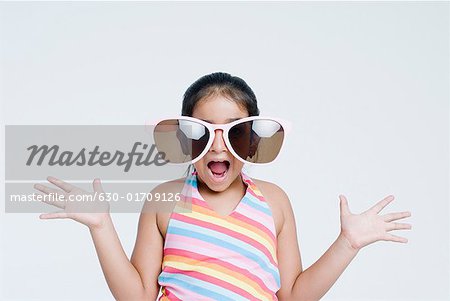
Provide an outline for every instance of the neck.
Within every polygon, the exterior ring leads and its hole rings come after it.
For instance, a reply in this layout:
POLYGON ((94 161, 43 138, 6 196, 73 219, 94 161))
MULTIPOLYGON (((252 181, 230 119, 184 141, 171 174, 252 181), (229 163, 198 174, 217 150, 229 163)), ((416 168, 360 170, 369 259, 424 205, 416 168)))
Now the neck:
POLYGON ((246 186, 243 182, 243 180, 241 176, 241 174, 239 174, 233 181, 228 188, 223 191, 215 191, 211 189, 197 176, 197 184, 199 192, 203 195, 207 195, 213 197, 219 197, 230 194, 236 193, 237 191, 242 192, 242 190, 245 195, 246 186))

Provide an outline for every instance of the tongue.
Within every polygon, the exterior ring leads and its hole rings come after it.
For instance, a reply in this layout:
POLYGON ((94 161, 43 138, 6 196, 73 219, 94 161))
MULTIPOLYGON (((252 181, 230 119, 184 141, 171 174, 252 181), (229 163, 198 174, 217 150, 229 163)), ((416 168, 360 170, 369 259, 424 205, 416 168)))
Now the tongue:
POLYGON ((225 162, 211 162, 209 166, 212 172, 216 174, 221 174, 226 171, 227 167, 225 162))

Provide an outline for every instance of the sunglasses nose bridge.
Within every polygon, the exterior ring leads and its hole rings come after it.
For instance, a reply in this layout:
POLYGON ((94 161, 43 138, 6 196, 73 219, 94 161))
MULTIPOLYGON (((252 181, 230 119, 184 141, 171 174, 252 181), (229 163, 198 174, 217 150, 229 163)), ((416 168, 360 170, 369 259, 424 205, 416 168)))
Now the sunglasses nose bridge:
POLYGON ((227 150, 227 147, 225 141, 224 132, 225 132, 223 128, 215 127, 213 130, 214 133, 213 140, 210 150, 213 151, 219 152, 225 150, 227 150))

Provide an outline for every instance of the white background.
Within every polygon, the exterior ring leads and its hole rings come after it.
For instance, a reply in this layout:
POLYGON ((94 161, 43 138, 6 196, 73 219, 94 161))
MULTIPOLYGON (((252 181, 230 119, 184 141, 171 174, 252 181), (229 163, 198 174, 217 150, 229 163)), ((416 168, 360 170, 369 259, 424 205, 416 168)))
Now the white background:
MULTIPOLYGON (((336 239, 339 232, 339 194, 347 195, 352 212, 362 212, 389 194, 397 198, 381 213, 410 210, 413 216, 402 221, 412 223, 413 229, 392 232, 409 239, 408 244, 380 241, 368 246, 361 251, 322 300, 449 300, 449 36, 449 3, 368 3, 182 3, 4 3, 0 4, 1 63, 0 68, 1 124, 143 124, 148 120, 180 113, 182 96, 187 87, 200 76, 217 71, 229 72, 246 80, 258 97, 261 114, 291 120, 294 124, 283 153, 272 166, 247 169, 252 176, 277 183, 287 192, 294 207, 304 270, 314 263, 336 239)), ((1 211, 2 300, 114 300, 105 282, 87 227, 70 220, 39 220, 39 214, 7 214, 1 211)), ((113 214, 113 219, 126 253, 130 256, 134 246, 138 214, 113 214)), ((4 162, 4 146, 2 142, 2 166, 4 162)))

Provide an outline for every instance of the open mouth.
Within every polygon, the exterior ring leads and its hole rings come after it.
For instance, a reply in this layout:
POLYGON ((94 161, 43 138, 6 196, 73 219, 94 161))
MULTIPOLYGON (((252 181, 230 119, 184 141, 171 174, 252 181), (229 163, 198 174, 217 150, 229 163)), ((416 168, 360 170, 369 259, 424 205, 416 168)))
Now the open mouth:
POLYGON ((209 162, 208 163, 207 165, 211 173, 214 178, 221 179, 225 177, 230 166, 230 162, 227 160, 225 160, 215 161, 214 160, 209 162))

